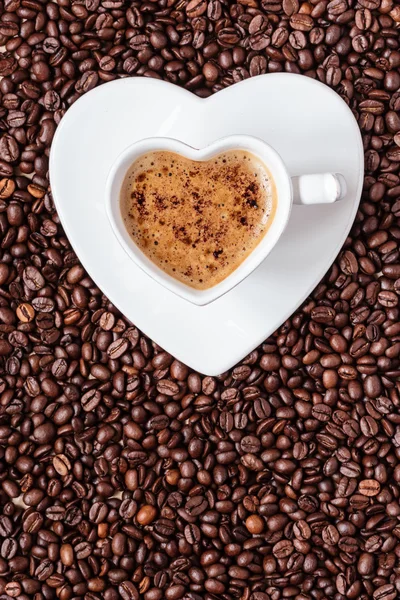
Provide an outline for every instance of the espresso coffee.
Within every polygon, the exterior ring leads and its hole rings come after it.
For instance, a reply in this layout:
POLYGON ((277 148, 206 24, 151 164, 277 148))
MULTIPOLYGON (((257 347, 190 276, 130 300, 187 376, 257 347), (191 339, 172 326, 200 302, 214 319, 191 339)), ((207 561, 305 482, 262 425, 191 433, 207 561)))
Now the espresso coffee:
POLYGON ((206 161, 194 161, 170 151, 156 151, 143 155, 131 165, 123 183, 120 201, 122 217, 128 232, 141 251, 159 267, 176 279, 196 289, 207 289, 221 282, 237 268, 259 243, 267 231, 274 217, 277 197, 274 181, 266 166, 259 158, 247 151, 238 149, 224 152, 206 161))

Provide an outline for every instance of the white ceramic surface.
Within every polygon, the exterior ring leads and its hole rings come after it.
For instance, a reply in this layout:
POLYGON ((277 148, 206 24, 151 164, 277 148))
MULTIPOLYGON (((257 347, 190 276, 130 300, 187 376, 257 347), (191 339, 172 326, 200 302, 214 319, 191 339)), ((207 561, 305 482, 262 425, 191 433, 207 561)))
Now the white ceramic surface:
POLYGON ((269 254, 278 241, 288 223, 293 201, 293 188, 295 192, 295 200, 300 204, 314 204, 334 202, 342 196, 341 188, 346 188, 334 174, 313 174, 303 175, 294 178, 294 186, 279 154, 266 142, 253 136, 241 135, 229 135, 199 149, 193 147, 173 138, 163 137, 149 137, 132 144, 118 156, 112 166, 107 178, 105 190, 105 200, 106 212, 112 228, 119 242, 128 255, 143 271, 169 290, 197 306, 204 306, 214 301, 231 290, 253 272, 269 254), (258 157, 267 168, 273 180, 278 200, 273 220, 266 234, 245 260, 224 280, 211 288, 203 290, 194 289, 175 279, 161 269, 144 254, 129 235, 123 220, 120 208, 121 189, 129 168, 146 153, 157 151, 169 151, 195 161, 205 161, 224 152, 236 149, 246 150, 258 157))
POLYGON ((360 132, 351 111, 336 93, 326 86, 306 77, 288 74, 271 74, 249 79, 224 90, 205 100, 171 84, 146 78, 128 78, 103 85, 85 95, 68 110, 56 132, 50 158, 50 177, 55 203, 67 236, 89 274, 109 298, 134 324, 166 350, 194 369, 210 375, 216 375, 232 367, 274 331, 302 302, 328 269, 344 242, 354 219, 362 190, 363 170, 363 152, 360 132), (145 137, 172 137, 199 149, 220 138, 234 133, 251 135, 263 139, 274 147, 283 159, 291 176, 308 173, 342 173, 346 180, 347 193, 343 200, 334 204, 293 207, 288 226, 274 249, 253 273, 228 293, 207 306, 195 306, 168 291, 134 264, 115 238, 106 214, 104 193, 107 175, 117 156, 130 144, 145 137))

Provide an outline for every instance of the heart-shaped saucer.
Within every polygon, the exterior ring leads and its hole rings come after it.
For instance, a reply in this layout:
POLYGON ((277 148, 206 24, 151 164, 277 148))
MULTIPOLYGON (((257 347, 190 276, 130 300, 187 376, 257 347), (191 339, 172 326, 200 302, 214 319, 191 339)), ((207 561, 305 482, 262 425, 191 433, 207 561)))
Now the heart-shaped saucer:
POLYGON ((292 188, 284 165, 278 154, 265 142, 255 137, 242 135, 231 135, 218 140, 199 150, 172 138, 146 138, 131 145, 118 156, 111 169, 106 182, 105 197, 106 212, 117 239, 128 255, 144 272, 178 296, 198 306, 205 306, 230 291, 254 270, 266 258, 280 238, 289 218, 292 201, 292 188), (121 214, 120 203, 121 188, 129 167, 142 156, 150 152, 168 151, 194 161, 206 161, 225 152, 238 149, 246 151, 259 158, 272 174, 278 200, 274 216, 267 233, 241 264, 219 283, 207 289, 195 289, 170 276, 145 255, 135 243, 129 234, 121 214))
POLYGON ((50 178, 56 207, 67 236, 91 277, 117 307, 146 334, 174 356, 199 372, 216 375, 232 367, 281 325, 308 295, 331 265, 347 236, 356 214, 363 183, 363 148, 358 126, 349 108, 335 92, 322 84, 304 76, 280 73, 264 75, 243 81, 204 100, 174 85, 147 78, 128 78, 105 84, 86 94, 69 109, 57 129, 50 156, 50 178), (133 264, 114 236, 105 211, 104 193, 107 176, 116 157, 131 143, 150 136, 169 136, 199 149, 232 133, 251 135, 263 139, 276 149, 282 157, 291 176, 316 172, 342 173, 346 179, 347 193, 343 200, 332 205, 294 206, 287 228, 274 249, 253 273, 231 291, 207 306, 194 306, 165 289, 133 264))

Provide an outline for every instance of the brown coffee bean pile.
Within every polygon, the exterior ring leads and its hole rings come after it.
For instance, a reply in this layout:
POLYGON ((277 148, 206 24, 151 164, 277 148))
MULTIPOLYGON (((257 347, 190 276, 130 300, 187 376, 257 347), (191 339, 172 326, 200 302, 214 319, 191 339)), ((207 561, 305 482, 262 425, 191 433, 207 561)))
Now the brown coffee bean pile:
POLYGON ((224 0, 153 0, 126 2, 115 0, 0 0, 0 12, 0 390, 0 600, 138 600, 394 600, 400 598, 400 256, 400 4, 395 0, 224 0), (354 111, 363 135, 366 164, 364 193, 352 232, 335 264, 302 307, 269 339, 232 370, 216 378, 195 374, 145 337, 115 309, 86 274, 65 237, 53 205, 48 178, 49 145, 62 115, 79 96, 104 81, 131 75, 158 77, 179 84, 203 97, 250 76, 277 71, 301 73, 324 82, 338 92, 354 111))

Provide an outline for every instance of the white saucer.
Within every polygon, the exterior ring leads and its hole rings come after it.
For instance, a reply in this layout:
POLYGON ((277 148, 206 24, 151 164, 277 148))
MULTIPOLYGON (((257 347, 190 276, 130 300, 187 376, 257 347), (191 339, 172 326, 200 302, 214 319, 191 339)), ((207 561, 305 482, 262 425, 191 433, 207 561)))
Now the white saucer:
POLYGON ((50 160, 50 176, 54 200, 65 231, 80 260, 96 283, 121 312, 148 336, 177 358, 199 372, 214 376, 229 369, 249 353, 285 321, 317 284, 334 260, 346 238, 356 214, 363 183, 363 148, 358 126, 349 108, 340 97, 327 86, 303 76, 288 74, 268 74, 243 81, 204 100, 172 84, 149 78, 128 78, 105 84, 87 93, 69 109, 58 128, 53 142, 50 160), (320 172, 340 172, 346 177, 348 189, 347 196, 335 205, 294 206, 289 224, 278 244, 256 271, 229 293, 207 306, 198 307, 176 296, 158 284, 133 263, 115 238, 105 212, 104 191, 107 174, 117 155, 133 142, 147 136, 170 136, 199 148, 232 133, 253 135, 264 139, 275 148, 286 162, 290 175, 320 172))

